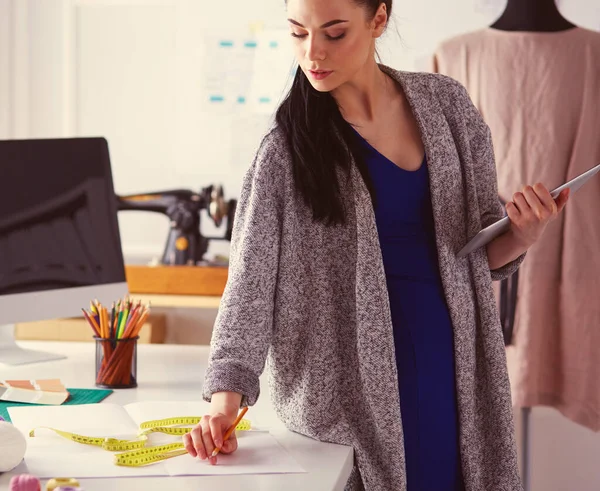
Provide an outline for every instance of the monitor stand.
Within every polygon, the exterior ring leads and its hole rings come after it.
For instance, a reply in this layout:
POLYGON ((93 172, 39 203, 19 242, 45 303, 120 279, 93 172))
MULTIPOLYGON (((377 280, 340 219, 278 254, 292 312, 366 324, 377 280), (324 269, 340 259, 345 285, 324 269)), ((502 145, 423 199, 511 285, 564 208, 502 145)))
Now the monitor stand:
POLYGON ((14 335, 15 325, 0 325, 0 364, 17 365, 21 365, 55 360, 66 359, 66 356, 58 354, 32 350, 22 348, 16 343, 14 335))

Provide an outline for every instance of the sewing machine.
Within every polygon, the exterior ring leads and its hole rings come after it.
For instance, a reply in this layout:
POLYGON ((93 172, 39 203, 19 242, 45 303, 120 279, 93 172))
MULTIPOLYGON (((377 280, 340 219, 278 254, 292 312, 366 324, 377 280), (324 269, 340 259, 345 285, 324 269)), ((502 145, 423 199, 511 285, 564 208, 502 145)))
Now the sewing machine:
POLYGON ((237 200, 231 199, 226 202, 224 198, 222 186, 210 186, 204 188, 198 193, 188 190, 179 189, 132 195, 117 196, 118 206, 118 211, 131 210, 136 210, 156 212, 165 214, 170 219, 170 230, 161 260, 163 265, 197 265, 203 261, 210 240, 231 240, 231 236, 237 200), (201 221, 200 216, 203 208, 218 228, 226 218, 226 231, 224 237, 204 237, 201 232, 201 221))

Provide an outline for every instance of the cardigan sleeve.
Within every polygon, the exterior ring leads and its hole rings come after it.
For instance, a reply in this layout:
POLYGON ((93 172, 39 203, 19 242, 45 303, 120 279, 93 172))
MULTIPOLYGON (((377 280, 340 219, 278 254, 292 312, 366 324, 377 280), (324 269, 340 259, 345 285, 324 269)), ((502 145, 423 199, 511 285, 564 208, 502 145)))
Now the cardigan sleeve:
MULTIPOLYGON (((457 81, 466 111, 466 123, 473 164, 479 210, 482 227, 486 227, 506 216, 498 192, 497 174, 491 130, 479 111, 473 103, 465 87, 457 81)), ((525 252, 514 260, 499 268, 490 271, 493 282, 502 280, 510 276, 519 268, 527 253, 525 252)))
POLYGON ((202 392, 203 399, 210 402, 213 393, 223 391, 242 393, 242 406, 255 404, 259 396, 259 378, 264 368, 266 357, 271 341, 275 289, 277 281, 283 208, 283 196, 282 161, 278 155, 279 151, 271 136, 267 135, 261 144, 253 162, 245 174, 235 213, 231 239, 228 278, 221 300, 212 335, 209 359, 202 392))

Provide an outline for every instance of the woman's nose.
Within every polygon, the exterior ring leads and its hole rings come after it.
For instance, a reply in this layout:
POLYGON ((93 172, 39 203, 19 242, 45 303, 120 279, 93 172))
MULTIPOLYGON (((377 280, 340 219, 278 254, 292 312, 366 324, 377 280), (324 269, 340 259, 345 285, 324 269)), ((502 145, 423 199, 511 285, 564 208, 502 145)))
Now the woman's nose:
POLYGON ((323 61, 326 57, 325 51, 321 43, 316 40, 314 36, 310 36, 307 41, 308 45, 306 49, 306 58, 310 61, 323 61))

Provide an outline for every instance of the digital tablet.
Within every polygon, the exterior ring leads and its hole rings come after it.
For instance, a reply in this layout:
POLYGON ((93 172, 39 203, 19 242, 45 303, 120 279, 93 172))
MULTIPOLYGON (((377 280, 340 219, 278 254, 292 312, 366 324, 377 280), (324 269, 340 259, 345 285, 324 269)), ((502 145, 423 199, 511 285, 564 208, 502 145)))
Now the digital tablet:
MULTIPOLYGON (((507 216, 483 229, 469 241, 463 249, 459 252, 457 257, 461 258, 482 246, 488 243, 498 236, 504 233, 510 229, 510 218, 507 216)), ((594 167, 555 189, 550 193, 552 197, 556 199, 560 192, 569 187, 571 195, 584 185, 590 178, 600 171, 600 163, 594 167)))

